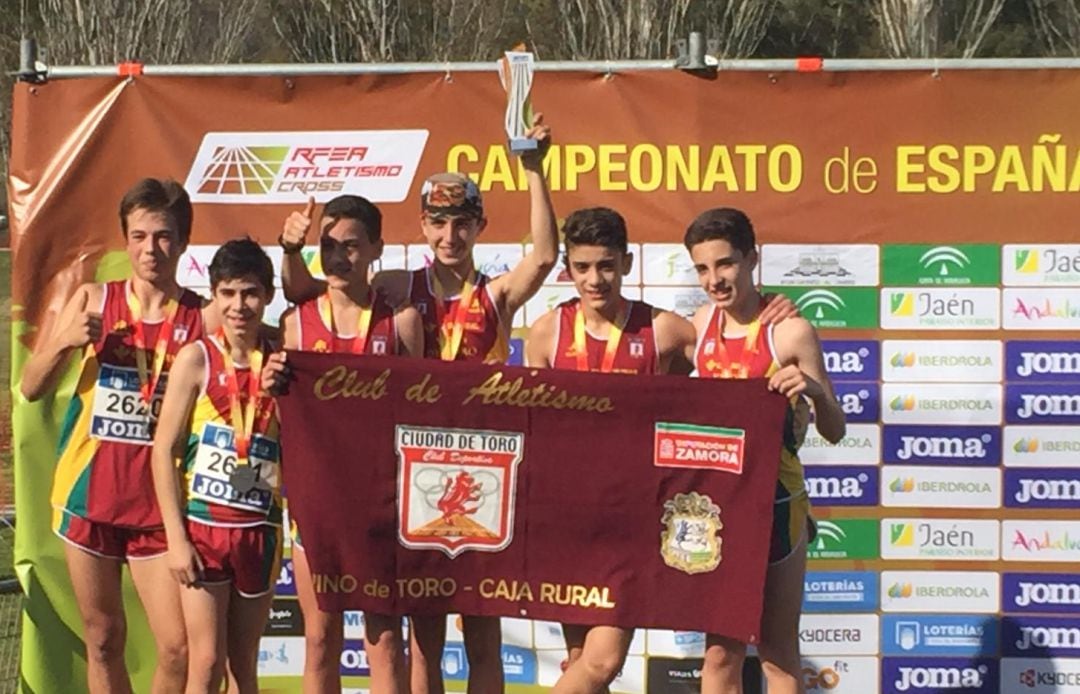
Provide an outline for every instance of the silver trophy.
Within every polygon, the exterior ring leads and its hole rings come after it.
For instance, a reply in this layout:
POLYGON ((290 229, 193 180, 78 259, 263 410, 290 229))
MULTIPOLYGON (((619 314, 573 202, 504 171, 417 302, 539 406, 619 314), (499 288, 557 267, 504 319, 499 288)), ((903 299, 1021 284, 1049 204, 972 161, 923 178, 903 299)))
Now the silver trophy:
POLYGON ((505 115, 505 126, 511 152, 520 153, 538 149, 538 143, 536 139, 525 137, 525 132, 531 127, 533 115, 529 95, 532 86, 534 67, 534 58, 531 52, 508 51, 500 64, 499 74, 502 85, 507 94, 507 107, 505 115))

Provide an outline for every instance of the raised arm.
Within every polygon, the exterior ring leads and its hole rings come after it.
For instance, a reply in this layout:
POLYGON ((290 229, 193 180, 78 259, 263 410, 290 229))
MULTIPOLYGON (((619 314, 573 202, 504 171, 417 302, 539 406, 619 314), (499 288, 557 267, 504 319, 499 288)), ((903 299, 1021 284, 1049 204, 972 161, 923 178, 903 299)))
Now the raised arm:
POLYGON ((191 585, 199 580, 202 568, 197 555, 187 535, 181 503, 182 494, 176 460, 184 455, 190 427, 191 413, 200 391, 206 366, 205 355, 199 343, 191 343, 181 348, 171 369, 155 432, 151 464, 155 493, 161 513, 168 543, 168 565, 171 572, 181 585, 191 585))
POLYGON ((99 311, 105 291, 104 286, 99 284, 84 284, 79 287, 62 310, 47 336, 39 340, 31 357, 24 366, 20 383, 21 393, 30 401, 35 401, 54 388, 57 377, 64 368, 70 353, 100 339, 103 333, 102 316, 99 311))
POLYGON ((554 212, 543 171, 543 160, 551 144, 550 128, 543 124, 543 114, 537 114, 526 136, 537 139, 539 143, 537 150, 522 155, 522 163, 525 169, 530 201, 530 231, 533 248, 512 271, 492 281, 492 290, 500 300, 508 315, 512 315, 536 293, 553 268, 558 258, 558 231, 554 212))
POLYGON ((284 251, 282 266, 282 281, 285 298, 292 303, 298 304, 316 297, 326 292, 326 283, 313 278, 301 254, 314 219, 315 205, 315 197, 310 197, 304 211, 293 211, 285 221, 279 241, 284 251))

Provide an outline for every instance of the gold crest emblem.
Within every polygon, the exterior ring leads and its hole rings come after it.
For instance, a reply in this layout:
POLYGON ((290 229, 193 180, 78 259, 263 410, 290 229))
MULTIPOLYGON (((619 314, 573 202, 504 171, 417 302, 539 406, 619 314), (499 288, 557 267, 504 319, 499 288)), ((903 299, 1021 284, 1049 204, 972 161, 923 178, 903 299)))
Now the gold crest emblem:
POLYGON ((661 555, 667 565, 688 574, 706 573, 714 570, 720 565, 722 540, 718 535, 723 526, 720 520, 720 508, 706 495, 691 492, 687 494, 676 494, 674 498, 665 502, 661 522, 664 526, 661 534, 661 555))

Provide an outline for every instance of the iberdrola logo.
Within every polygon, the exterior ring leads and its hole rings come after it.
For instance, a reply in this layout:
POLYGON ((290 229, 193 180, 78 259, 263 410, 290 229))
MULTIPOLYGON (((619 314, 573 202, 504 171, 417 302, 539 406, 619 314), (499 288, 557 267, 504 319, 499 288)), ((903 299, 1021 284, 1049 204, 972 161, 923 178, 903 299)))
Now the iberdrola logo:
POLYGON ((914 409, 915 405, 915 398, 911 394, 906 396, 897 396, 890 401, 890 409, 893 411, 910 411, 914 409))
POLYGON ((914 316, 914 293, 910 292, 898 292, 890 294, 890 311, 893 316, 914 316))
POLYGON ((914 352, 909 352, 905 353, 897 352, 892 357, 890 361, 891 365, 895 368, 900 368, 911 367, 915 365, 916 356, 914 352))
POLYGON ((1038 252, 1032 249, 1019 249, 1014 252, 1014 265, 1017 272, 1027 274, 1037 273, 1039 270, 1038 252))
POLYGON ((902 477, 893 480, 889 487, 892 492, 903 493, 912 492, 915 487, 915 479, 911 477, 904 478, 902 477))
POLYGON ((1039 449, 1039 440, 1036 438, 1022 438, 1017 440, 1013 447, 1013 450, 1018 453, 1036 453, 1039 449))
POLYGON ((887 592, 889 597, 894 598, 907 598, 911 597, 913 590, 911 583, 894 583, 889 588, 887 592))

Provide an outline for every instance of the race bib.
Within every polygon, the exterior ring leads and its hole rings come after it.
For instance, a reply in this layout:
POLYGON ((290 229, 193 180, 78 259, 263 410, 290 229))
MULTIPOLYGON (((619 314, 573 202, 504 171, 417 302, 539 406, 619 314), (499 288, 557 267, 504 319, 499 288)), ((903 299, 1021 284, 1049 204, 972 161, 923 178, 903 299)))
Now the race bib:
POLYGON ((153 425, 159 415, 166 384, 166 374, 162 374, 156 385, 149 409, 142 397, 137 369, 101 364, 94 395, 91 413, 90 436, 99 440, 141 445, 151 444, 153 434, 153 425))
POLYGON ((190 480, 189 497, 206 502, 264 514, 269 512, 280 480, 279 445, 275 440, 256 434, 252 437, 249 453, 249 463, 257 474, 256 487, 244 493, 239 492, 231 485, 230 478, 237 466, 233 427, 207 421, 200 434, 190 480))

